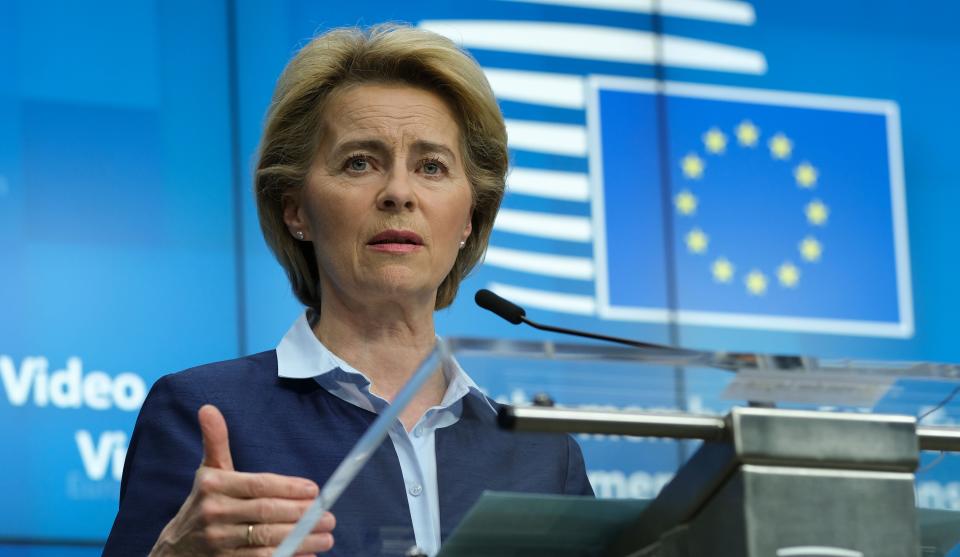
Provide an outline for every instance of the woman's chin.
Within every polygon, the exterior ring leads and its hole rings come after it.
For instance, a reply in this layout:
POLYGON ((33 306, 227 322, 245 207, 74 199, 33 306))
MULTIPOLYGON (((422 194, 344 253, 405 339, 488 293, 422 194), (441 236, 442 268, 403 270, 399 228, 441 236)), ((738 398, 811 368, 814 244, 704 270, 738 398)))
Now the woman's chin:
POLYGON ((426 280, 424 272, 417 272, 413 269, 401 265, 397 265, 379 269, 376 277, 368 277, 373 279, 366 282, 366 290, 373 298, 404 303, 421 299, 432 302, 436 295, 438 285, 426 280))

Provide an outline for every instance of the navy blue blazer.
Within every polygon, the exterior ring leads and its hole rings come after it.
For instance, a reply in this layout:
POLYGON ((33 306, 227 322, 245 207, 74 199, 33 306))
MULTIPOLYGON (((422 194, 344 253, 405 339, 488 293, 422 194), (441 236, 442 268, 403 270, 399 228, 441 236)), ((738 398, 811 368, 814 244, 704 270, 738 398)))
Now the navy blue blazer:
MULTIPOLYGON (((226 418, 233 462, 238 471, 267 472, 309 478, 322 485, 377 415, 346 402, 324 390, 312 379, 278 378, 276 351, 269 351, 244 358, 202 366, 163 377, 154 384, 141 409, 127 453, 120 490, 120 507, 102 555, 128 557, 148 554, 164 526, 172 519, 189 493, 202 456, 202 443, 197 417, 198 408, 207 403, 216 405, 226 418)), ((493 415, 480 399, 467 396, 459 422, 436 431, 436 446, 441 538, 446 539, 484 490, 581 495, 592 495, 579 446, 569 435, 514 433, 498 430, 493 415)), ((333 556, 402 555, 415 542, 399 461, 392 443, 385 441, 332 509, 337 518, 333 556)))

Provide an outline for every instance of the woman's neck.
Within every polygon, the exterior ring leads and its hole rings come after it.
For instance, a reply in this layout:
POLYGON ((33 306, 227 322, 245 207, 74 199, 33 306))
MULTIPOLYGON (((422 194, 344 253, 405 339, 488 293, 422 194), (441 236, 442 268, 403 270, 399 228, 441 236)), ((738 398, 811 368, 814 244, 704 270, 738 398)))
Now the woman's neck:
MULTIPOLYGON (((371 391, 386 400, 391 401, 434 347, 436 341, 432 307, 415 307, 393 303, 386 303, 375 306, 363 304, 344 304, 332 296, 323 300, 322 311, 311 327, 314 333, 329 350, 355 368, 363 372, 371 382, 371 391)), ((445 376, 439 373, 433 376, 422 389, 411 406, 425 410, 441 401, 446 388, 445 376)))

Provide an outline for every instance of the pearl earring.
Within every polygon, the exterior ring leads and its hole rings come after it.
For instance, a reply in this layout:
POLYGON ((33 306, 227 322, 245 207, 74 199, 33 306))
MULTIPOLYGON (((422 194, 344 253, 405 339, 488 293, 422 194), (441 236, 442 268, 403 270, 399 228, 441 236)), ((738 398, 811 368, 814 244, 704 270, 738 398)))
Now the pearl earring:
POLYGON ((462 249, 465 247, 466 243, 465 239, 459 242, 459 248, 462 249))
POLYGON ((304 235, 303 231, 297 231, 296 234, 298 239, 300 240, 304 240, 304 235))

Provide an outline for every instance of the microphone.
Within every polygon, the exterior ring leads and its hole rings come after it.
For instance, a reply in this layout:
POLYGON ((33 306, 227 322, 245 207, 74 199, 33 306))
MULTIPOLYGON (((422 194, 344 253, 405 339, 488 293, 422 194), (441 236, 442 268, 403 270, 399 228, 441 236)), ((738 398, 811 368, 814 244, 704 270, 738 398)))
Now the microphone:
POLYGON ((637 348, 649 349, 661 351, 668 351, 673 354, 698 354, 698 352, 670 346, 644 342, 559 327, 537 323, 526 318, 526 313, 523 308, 486 289, 479 289, 475 295, 475 303, 482 308, 488 310, 509 322, 513 324, 523 323, 540 330, 621 344, 637 348))
POLYGON ((475 303, 482 308, 492 312, 509 322, 513 324, 521 324, 525 319, 525 310, 519 306, 501 297, 489 290, 485 289, 480 289, 475 294, 475 303))

